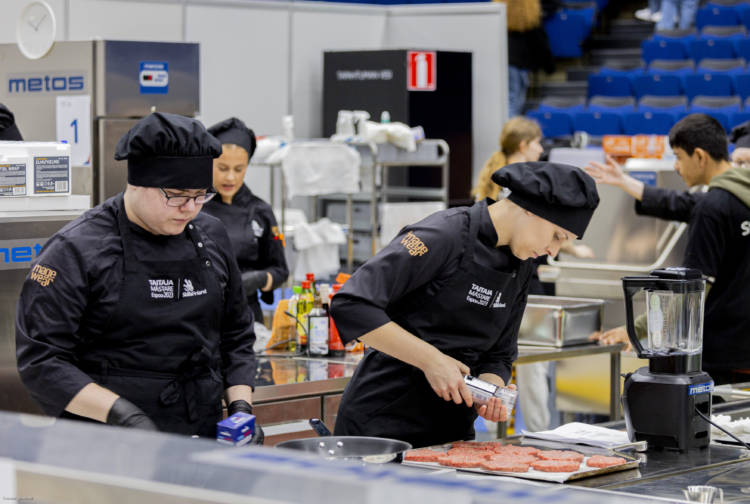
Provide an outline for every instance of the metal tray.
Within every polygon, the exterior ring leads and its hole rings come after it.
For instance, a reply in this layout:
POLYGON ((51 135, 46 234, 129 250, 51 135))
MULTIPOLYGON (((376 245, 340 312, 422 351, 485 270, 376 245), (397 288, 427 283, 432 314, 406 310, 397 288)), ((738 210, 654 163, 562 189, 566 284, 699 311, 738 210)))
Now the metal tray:
POLYGON ((554 347, 558 347, 587 343, 589 334, 601 330, 604 300, 600 299, 576 298, 552 296, 529 295, 519 331, 518 338, 518 344, 554 347))
MULTIPOLYGON (((525 479, 541 481, 563 483, 589 477, 638 468, 640 462, 632 456, 611 450, 580 445, 571 445, 539 441, 518 443, 519 446, 528 446, 541 449, 568 450, 576 451, 585 455, 582 468, 574 472, 562 473, 551 473, 530 469, 527 473, 492 471, 480 468, 457 468, 441 465, 435 462, 417 462, 404 460, 402 464, 404 465, 435 469, 453 469, 460 471, 490 475, 515 477, 525 479), (605 468, 587 468, 584 463, 593 455, 617 456, 626 459, 625 463, 617 466, 605 468)), ((428 447, 437 450, 445 451, 452 445, 443 445, 428 447)))

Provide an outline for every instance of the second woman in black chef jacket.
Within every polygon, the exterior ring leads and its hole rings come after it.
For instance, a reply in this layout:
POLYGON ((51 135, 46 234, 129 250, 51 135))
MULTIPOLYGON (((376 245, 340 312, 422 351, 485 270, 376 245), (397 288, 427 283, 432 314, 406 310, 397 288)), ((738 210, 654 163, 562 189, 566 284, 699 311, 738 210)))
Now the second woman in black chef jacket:
POLYGON ((462 378, 467 373, 501 386, 508 382, 517 352, 517 333, 526 303, 526 294, 534 266, 532 258, 545 254, 555 255, 564 240, 582 236, 599 199, 592 178, 573 166, 548 163, 530 162, 508 165, 494 174, 492 179, 512 192, 502 202, 482 201, 472 206, 442 210, 403 230, 388 246, 357 270, 332 300, 331 312, 343 341, 361 338, 370 348, 347 386, 339 408, 335 429, 336 435, 359 435, 396 438, 420 447, 473 437, 473 422, 478 414, 491 421, 505 420, 507 413, 498 400, 473 410, 471 396, 462 378))
POLYGON ((254 194, 244 183, 245 173, 256 146, 255 134, 238 118, 230 118, 208 128, 209 132, 222 142, 222 155, 214 161, 214 186, 219 195, 205 205, 203 211, 221 220, 226 228, 242 275, 243 285, 256 320, 262 323, 263 319, 257 293, 259 289, 261 299, 268 303, 273 303, 273 289, 284 283, 289 273, 284 253, 283 240, 270 205, 254 194))

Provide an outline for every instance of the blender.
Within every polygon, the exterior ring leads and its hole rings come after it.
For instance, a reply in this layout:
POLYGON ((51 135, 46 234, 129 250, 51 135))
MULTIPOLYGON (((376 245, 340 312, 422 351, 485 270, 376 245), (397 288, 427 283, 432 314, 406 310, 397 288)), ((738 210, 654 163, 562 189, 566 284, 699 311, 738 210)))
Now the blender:
POLYGON ((622 278, 626 305, 627 333, 638 357, 648 359, 649 365, 626 375, 622 399, 627 430, 631 441, 647 441, 651 448, 687 451, 708 446, 710 439, 710 425, 697 411, 710 419, 713 379, 701 369, 705 283, 700 270, 671 267, 652 271, 648 276, 622 278), (636 335, 633 308, 633 296, 645 290, 648 339, 644 343, 636 335))

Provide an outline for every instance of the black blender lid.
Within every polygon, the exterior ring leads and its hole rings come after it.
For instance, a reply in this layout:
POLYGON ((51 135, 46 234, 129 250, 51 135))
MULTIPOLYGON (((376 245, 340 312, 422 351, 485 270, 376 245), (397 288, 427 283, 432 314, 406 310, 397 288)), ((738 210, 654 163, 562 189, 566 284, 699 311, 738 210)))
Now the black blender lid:
POLYGON ((699 280, 703 278, 702 272, 696 269, 680 267, 666 267, 668 268, 659 269, 651 271, 651 275, 664 279, 677 280, 699 280))

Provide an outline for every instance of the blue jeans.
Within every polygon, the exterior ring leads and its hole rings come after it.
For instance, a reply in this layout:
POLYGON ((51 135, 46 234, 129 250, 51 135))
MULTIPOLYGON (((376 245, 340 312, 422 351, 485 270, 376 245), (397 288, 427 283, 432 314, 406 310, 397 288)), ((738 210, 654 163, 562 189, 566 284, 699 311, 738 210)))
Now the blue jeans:
POLYGON ((657 26, 657 30, 669 30, 674 29, 678 3, 680 12, 679 29, 689 29, 694 23, 698 7, 698 0, 662 0, 661 5, 661 11, 662 17, 657 26))
POLYGON ((508 118, 521 115, 525 101, 527 92, 529 85, 529 74, 528 70, 508 65, 508 93, 509 97, 508 114, 508 118))

